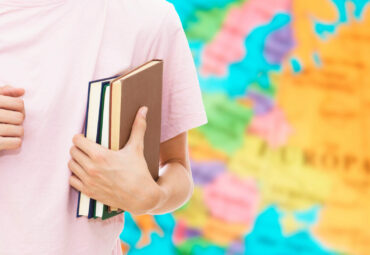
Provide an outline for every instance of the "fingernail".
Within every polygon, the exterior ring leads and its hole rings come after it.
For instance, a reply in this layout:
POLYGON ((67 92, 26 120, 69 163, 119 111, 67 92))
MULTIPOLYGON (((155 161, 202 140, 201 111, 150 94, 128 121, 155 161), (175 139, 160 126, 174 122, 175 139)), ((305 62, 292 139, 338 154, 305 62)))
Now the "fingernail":
POLYGON ((146 119, 147 111, 148 111, 148 107, 144 106, 146 107, 143 107, 140 111, 140 113, 144 119, 146 119))

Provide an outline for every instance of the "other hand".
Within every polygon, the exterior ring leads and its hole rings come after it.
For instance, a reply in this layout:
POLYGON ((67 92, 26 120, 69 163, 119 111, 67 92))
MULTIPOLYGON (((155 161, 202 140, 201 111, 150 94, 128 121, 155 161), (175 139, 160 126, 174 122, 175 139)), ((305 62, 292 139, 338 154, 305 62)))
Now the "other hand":
POLYGON ((22 124, 24 120, 25 116, 24 102, 21 96, 23 96, 25 92, 23 88, 15 88, 8 85, 0 87, 0 151, 5 150, 10 150, 17 149, 21 147, 24 130, 22 124))

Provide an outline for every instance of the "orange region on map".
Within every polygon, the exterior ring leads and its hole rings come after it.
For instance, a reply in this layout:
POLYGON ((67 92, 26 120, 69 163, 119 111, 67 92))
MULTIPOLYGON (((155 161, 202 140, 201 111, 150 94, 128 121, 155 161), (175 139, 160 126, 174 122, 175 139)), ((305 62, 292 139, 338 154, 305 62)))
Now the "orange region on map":
POLYGON ((207 139, 202 133, 195 129, 188 131, 188 142, 190 154, 190 158, 197 161, 206 161, 208 160, 226 162, 228 159, 228 155, 223 152, 212 147, 207 139))
POLYGON ((293 0, 292 3, 292 16, 295 21, 291 23, 293 28, 294 32, 295 41, 299 42, 299 46, 293 50, 291 55, 295 56, 298 59, 303 62, 305 67, 311 67, 315 66, 312 56, 312 53, 318 50, 317 46, 319 39, 314 30, 313 25, 313 18, 320 21, 324 21, 328 23, 333 23, 338 20, 339 14, 331 0, 293 0))
POLYGON ((277 97, 278 103, 286 114, 289 121, 298 133, 293 139, 293 144, 305 148, 319 148, 325 146, 337 147, 345 153, 355 153, 363 151, 369 151, 370 134, 369 123, 370 90, 364 74, 370 70, 370 58, 359 57, 354 60, 354 56, 370 55, 369 48, 370 39, 366 43, 351 39, 350 35, 360 33, 359 28, 361 24, 365 34, 370 34, 367 30, 370 23, 370 17, 367 17, 364 23, 347 26, 343 25, 338 28, 338 34, 329 40, 321 43, 318 51, 323 63, 322 68, 304 68, 302 72, 294 75, 286 68, 284 73, 280 77, 277 97))
POLYGON ((187 204, 180 209, 176 211, 173 213, 175 217, 177 220, 181 220, 186 223, 187 226, 194 228, 203 228, 207 218, 209 217, 209 212, 205 206, 204 201, 203 194, 203 190, 198 187, 194 187, 194 192, 191 198, 187 204))
POLYGON ((151 242, 151 235, 152 233, 156 233, 161 236, 163 236, 164 235, 163 230, 159 227, 154 218, 154 216, 150 215, 132 215, 133 219, 140 230, 141 232, 140 238, 136 244, 136 248, 140 248, 150 244, 151 242))
POLYGON ((212 217, 208 217, 203 230, 203 237, 212 242, 218 245, 223 246, 228 246, 234 241, 238 240, 240 237, 245 235, 251 229, 251 225, 241 224, 232 223, 223 221, 212 217))
MULTIPOLYGON (((339 26, 336 33, 324 41, 319 41, 316 35, 307 33, 309 27, 314 25, 307 20, 310 16, 315 17, 324 10, 323 1, 316 0, 318 7, 309 11, 309 15, 297 15, 294 29, 301 44, 292 52, 292 56, 297 56, 302 62, 303 71, 292 76, 289 63, 285 65, 283 74, 276 77, 278 85, 277 102, 286 114, 288 120, 296 132, 291 138, 289 144, 303 149, 305 157, 305 165, 331 175, 331 189, 327 197, 317 223, 313 231, 314 235, 326 246, 334 249, 352 254, 366 255, 370 254, 370 223, 369 219, 370 211, 370 132, 370 77, 366 74, 370 73, 370 8, 366 10, 361 21, 353 21, 339 26), (316 67, 311 63, 313 50, 317 52, 322 62, 322 67, 316 67)), ((308 1, 295 1, 293 7, 293 12, 305 9, 308 1)), ((334 20, 328 18, 329 23, 334 20)))
POLYGON ((353 186, 348 186, 344 181, 338 180, 334 186, 332 193, 320 214, 320 216, 316 225, 313 230, 314 235, 324 242, 325 244, 334 246, 338 250, 348 252, 352 254, 366 255, 370 254, 370 248, 369 244, 370 240, 370 223, 369 219, 370 211, 370 192, 368 187, 363 189, 354 189, 353 186))
POLYGON ((339 27, 336 36, 327 41, 322 42, 319 46, 319 54, 324 66, 320 68, 304 68, 302 72, 292 75, 287 67, 280 77, 276 76, 279 86, 277 97, 277 103, 282 108, 297 134, 290 137, 290 144, 304 149, 307 155, 309 165, 314 167, 329 170, 339 170, 346 173, 348 178, 361 177, 364 172, 370 174, 370 158, 369 154, 370 134, 370 89, 368 85, 370 80, 365 74, 370 71, 370 54, 369 46, 370 42, 370 32, 368 28, 370 24, 370 11, 362 23, 344 24, 339 27))
POLYGON ((123 253, 126 254, 130 251, 130 246, 127 244, 123 242, 121 242, 121 248, 123 253))

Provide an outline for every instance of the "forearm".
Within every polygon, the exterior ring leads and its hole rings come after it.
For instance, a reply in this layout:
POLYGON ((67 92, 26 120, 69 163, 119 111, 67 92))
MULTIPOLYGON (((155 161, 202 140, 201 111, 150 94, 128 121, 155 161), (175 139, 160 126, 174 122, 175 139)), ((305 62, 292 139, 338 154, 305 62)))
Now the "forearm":
POLYGON ((177 161, 169 161, 162 166, 160 170, 160 176, 157 182, 158 187, 160 190, 160 198, 157 204, 153 209, 149 211, 149 214, 161 214, 170 212, 178 208, 188 201, 191 196, 193 192, 193 182, 190 169, 189 163, 184 164, 177 161))

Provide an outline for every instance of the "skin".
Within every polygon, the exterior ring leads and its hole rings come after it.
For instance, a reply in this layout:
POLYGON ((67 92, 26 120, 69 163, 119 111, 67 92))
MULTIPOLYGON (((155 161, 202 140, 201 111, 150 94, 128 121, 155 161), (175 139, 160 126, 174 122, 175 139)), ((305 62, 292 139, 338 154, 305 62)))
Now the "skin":
MULTIPOLYGON (((143 140, 146 128, 146 107, 141 107, 133 124, 130 139, 124 148, 119 151, 112 151, 87 139, 81 134, 77 134, 72 138, 73 145, 70 149, 71 160, 67 164, 72 173, 69 182, 71 186, 92 198, 112 207, 122 209, 136 215, 145 214, 161 214, 173 211, 188 201, 193 191, 193 182, 190 169, 186 131, 185 132, 160 144, 160 161, 159 178, 155 183, 150 174, 143 153, 143 140)), ((0 151, 17 149, 22 145, 23 129, 22 124, 25 117, 24 103, 21 97, 25 93, 23 89, 5 86, 0 88, 0 151)))
POLYGON ((106 148, 87 139, 83 135, 78 134, 73 137, 73 142, 74 146, 70 148, 71 159, 68 164, 73 174, 70 179, 70 185, 88 196, 115 208, 119 208, 137 215, 144 214, 160 214, 170 212, 176 209, 185 203, 190 197, 193 191, 193 184, 187 150, 187 134, 183 133, 165 142, 160 145, 160 176, 156 183, 151 176, 144 158, 143 151, 143 140, 146 128, 146 122, 145 118, 146 106, 139 109, 133 125, 130 138, 124 148, 119 151, 113 151, 106 148))
POLYGON ((20 148, 22 143, 24 131, 22 124, 25 117, 24 102, 21 96, 23 96, 25 92, 23 88, 15 88, 8 85, 0 87, 0 151, 5 150, 12 150, 20 148))

